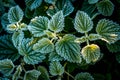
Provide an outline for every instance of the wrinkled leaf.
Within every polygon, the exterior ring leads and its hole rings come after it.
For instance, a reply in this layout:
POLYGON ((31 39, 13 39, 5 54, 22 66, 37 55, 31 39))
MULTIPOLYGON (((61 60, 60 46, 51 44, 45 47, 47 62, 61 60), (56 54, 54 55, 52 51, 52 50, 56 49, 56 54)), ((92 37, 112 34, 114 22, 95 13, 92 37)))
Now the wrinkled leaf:
POLYGON ((33 47, 33 48, 36 52, 45 53, 49 53, 53 51, 54 49, 54 44, 47 38, 42 38, 42 39, 37 42, 39 43, 36 43, 33 47))
POLYGON ((110 44, 115 42, 120 39, 120 28, 119 24, 116 23, 112 21, 104 19, 101 19, 98 23, 96 28, 96 32, 103 38, 100 38, 110 44))
POLYGON ((81 53, 83 57, 83 58, 86 62, 87 63, 95 62, 99 60, 100 56, 100 50, 99 46, 98 46, 95 44, 90 44, 92 45, 88 45, 82 48, 81 53))
POLYGON ((97 4, 97 8, 99 12, 100 13, 105 16, 111 16, 114 10, 114 4, 109 0, 103 0, 98 3, 97 4))
POLYGON ((82 73, 78 73, 75 77, 75 80, 94 80, 94 79, 91 75, 90 73, 86 72, 80 72, 82 73))
POLYGON ((38 80, 39 75, 40 77, 41 72, 37 70, 31 70, 29 71, 28 71, 25 73, 24 80, 38 80))
POLYGON ((64 58, 64 59, 69 61, 72 62, 80 63, 81 61, 80 49, 81 49, 79 45, 80 44, 78 44, 74 42, 75 38, 75 36, 68 34, 66 35, 56 43, 56 50, 57 54, 64 58))
POLYGON ((90 35, 89 33, 88 39, 91 41, 97 40, 102 38, 101 37, 99 34, 95 34, 91 33, 90 35))
POLYGON ((88 0, 89 4, 94 4, 98 2, 100 0, 88 0))
POLYGON ((19 54, 23 56, 24 57, 24 61, 28 64, 39 64, 37 63, 42 62, 43 59, 45 59, 45 56, 42 54, 38 52, 36 52, 32 49, 32 45, 30 45, 31 39, 23 39, 21 43, 18 47, 19 54))
POLYGON ((91 19, 86 13, 82 11, 78 11, 76 15, 75 20, 74 27, 78 32, 83 33, 90 31, 93 27, 93 23, 91 19))
POLYGON ((8 19, 10 23, 14 23, 19 22, 23 19, 23 16, 24 14, 22 10, 19 6, 14 6, 16 7, 11 7, 8 13, 8 19))
POLYGON ((36 17, 32 19, 28 27, 29 31, 33 33, 32 34, 36 37, 40 37, 46 34, 43 32, 48 29, 48 23, 49 19, 46 17, 38 16, 40 17, 36 17))
POLYGON ((52 61, 54 62, 51 62, 49 67, 50 71, 50 74, 54 76, 58 75, 62 75, 64 72, 64 67, 59 63, 61 62, 56 61, 52 61))
POLYGON ((64 18, 63 13, 64 12, 60 11, 58 12, 54 15, 53 16, 49 22, 48 25, 49 29, 55 32, 61 32, 63 30, 64 26, 64 18))
POLYGON ((13 62, 9 59, 3 59, 5 60, 0 60, 0 72, 1 72, 5 75, 7 76, 11 74, 13 71, 15 66, 14 66, 13 62))

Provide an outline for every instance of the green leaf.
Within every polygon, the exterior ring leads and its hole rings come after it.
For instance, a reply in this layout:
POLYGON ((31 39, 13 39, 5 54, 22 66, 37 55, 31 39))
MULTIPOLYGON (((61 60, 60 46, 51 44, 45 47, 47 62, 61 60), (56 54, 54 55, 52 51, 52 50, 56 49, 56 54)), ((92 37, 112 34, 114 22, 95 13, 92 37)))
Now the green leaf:
POLYGON ((24 37, 24 33, 22 32, 14 32, 12 36, 12 40, 13 44, 17 49, 19 44, 20 42, 21 44, 21 40, 22 41, 24 37))
POLYGON ((10 59, 3 59, 5 60, 0 60, 0 72, 1 72, 5 75, 7 76, 11 74, 13 71, 15 66, 14 65, 10 59))
POLYGON ((14 23, 19 22, 23 19, 23 16, 24 14, 22 10, 19 6, 14 6, 16 7, 11 7, 8 13, 8 19, 10 23, 14 23))
POLYGON ((58 0, 44 0, 46 3, 55 4, 55 2, 58 0))
POLYGON ((75 38, 75 36, 68 34, 66 35, 56 43, 56 50, 57 54, 64 58, 66 60, 70 61, 71 62, 75 62, 80 63, 81 61, 80 49, 81 49, 79 45, 80 44, 78 44, 74 42, 75 38))
POLYGON ((115 22, 104 19, 103 19, 99 21, 96 28, 96 32, 102 37, 101 39, 109 43, 110 44, 115 42, 120 39, 120 28, 119 24, 115 23, 115 22))
POLYGON ((40 77, 41 72, 37 70, 31 70, 29 71, 28 71, 25 73, 24 80, 38 80, 39 75, 40 77))
POLYGON ((90 4, 94 4, 98 2, 100 0, 88 0, 89 5, 90 4))
POLYGON ((32 45, 29 43, 33 40, 29 39, 23 39, 21 43, 22 44, 19 44, 18 48, 19 54, 23 56, 24 57, 24 61, 28 64, 39 64, 37 63, 42 62, 43 59, 45 59, 45 56, 42 54, 38 52, 36 52, 32 49, 32 45))
POLYGON ((2 5, 3 3, 4 7, 8 7, 8 8, 16 5, 16 4, 14 0, 2 0, 2 5))
POLYGON ((54 76, 58 75, 62 75, 64 72, 64 67, 59 63, 61 62, 55 61, 54 61, 50 63, 49 70, 50 70, 50 74, 54 76))
POLYGON ((92 34, 89 34, 88 38, 90 41, 94 41, 102 38, 101 37, 99 34, 95 34, 91 33, 92 34))
POLYGON ((87 41, 87 40, 86 36, 81 36, 83 37, 77 38, 76 37, 75 42, 79 43, 83 43, 87 41))
POLYGON ((50 6, 47 12, 48 15, 52 17, 54 14, 61 10, 63 11, 64 18, 65 17, 67 16, 73 12, 74 8, 71 2, 69 1, 71 0, 58 0, 50 3, 55 4, 55 8, 54 6, 50 6))
POLYGON ((56 53, 56 51, 54 51, 50 53, 49 56, 49 61, 62 61, 63 59, 61 56, 56 53))
POLYGON ((100 13, 105 16, 111 16, 114 10, 114 4, 109 0, 103 0, 98 3, 97 4, 97 8, 99 12, 100 13))
POLYGON ((78 11, 76 15, 75 20, 74 26, 77 31, 81 33, 84 33, 90 31, 93 27, 93 23, 91 19, 86 13, 82 11, 78 11))
POLYGON ((7 78, 4 78, 0 77, 0 80, 11 80, 7 78))
POLYGON ((37 42, 39 43, 36 43, 33 47, 33 48, 36 52, 45 53, 49 53, 53 51, 54 49, 54 44, 47 38, 42 38, 42 39, 37 42))
POLYGON ((21 65, 19 65, 16 70, 12 78, 12 80, 18 80, 22 71, 22 69, 21 65))
POLYGON ((36 37, 40 37, 46 34, 43 32, 48 29, 48 25, 49 19, 46 17, 38 16, 40 17, 36 17, 32 19, 28 27, 29 31, 33 33, 32 34, 36 37))
POLYGON ((115 53, 120 52, 120 40, 118 41, 113 44, 106 44, 107 47, 110 52, 115 53))
POLYGON ((9 24, 8 17, 8 13, 4 13, 1 18, 1 24, 4 30, 6 30, 7 25, 9 24))
POLYGON ((25 0, 26 6, 29 7, 30 10, 33 11, 31 10, 35 9, 41 5, 43 0, 25 0))
POLYGON ((86 72, 80 72, 82 73, 78 73, 75 77, 75 80, 94 80, 94 79, 91 75, 90 73, 86 72))
POLYGON ((17 49, 16 49, 12 43, 11 35, 3 35, 5 36, 0 36, 0 60, 3 59, 7 59, 5 58, 10 59, 13 61, 17 60, 20 56, 18 53, 17 49))
POLYGON ((58 12, 54 15, 53 16, 49 22, 48 25, 49 29, 55 32, 61 32, 63 30, 64 26, 64 18, 63 13, 64 12, 60 11, 58 12))
POLYGON ((85 63, 89 63, 93 62, 93 63, 99 60, 99 59, 101 55, 100 54, 100 50, 99 46, 95 44, 90 44, 92 45, 88 45, 82 48, 81 53, 83 57, 83 59, 87 62, 85 63))
POLYGON ((31 11, 28 6, 27 8, 26 6, 25 11, 25 17, 27 17, 29 19, 33 18, 34 14, 33 16, 34 13, 34 10, 31 11))
POLYGON ((37 70, 41 72, 41 74, 38 79, 39 80, 50 80, 48 72, 46 68, 42 66, 38 66, 37 70))

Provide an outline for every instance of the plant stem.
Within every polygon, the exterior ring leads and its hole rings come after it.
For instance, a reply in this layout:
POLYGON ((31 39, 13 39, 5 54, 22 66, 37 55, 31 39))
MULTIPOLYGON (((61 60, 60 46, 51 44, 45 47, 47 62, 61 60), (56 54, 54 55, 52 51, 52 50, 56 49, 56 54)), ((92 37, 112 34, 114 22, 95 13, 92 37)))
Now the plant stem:
POLYGON ((93 15, 91 19, 93 20, 96 16, 100 15, 100 13, 97 13, 93 15))
POLYGON ((61 76, 58 76, 57 80, 61 80, 61 76))
POLYGON ((69 76, 74 79, 74 77, 66 71, 64 72, 69 76))
POLYGON ((88 34, 86 31, 85 34, 87 40, 86 41, 87 45, 89 45, 88 34))

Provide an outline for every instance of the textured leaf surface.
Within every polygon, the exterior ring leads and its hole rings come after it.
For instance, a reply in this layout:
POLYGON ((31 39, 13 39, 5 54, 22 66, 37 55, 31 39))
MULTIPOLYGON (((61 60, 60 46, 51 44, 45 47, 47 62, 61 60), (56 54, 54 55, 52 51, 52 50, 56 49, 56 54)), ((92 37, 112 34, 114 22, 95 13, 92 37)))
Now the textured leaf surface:
POLYGON ((6 26, 8 27, 6 28, 8 32, 12 32, 17 31, 18 27, 14 24, 10 24, 6 26))
POLYGON ((19 54, 23 56, 24 57, 24 61, 28 64, 38 64, 40 61, 41 63, 44 58, 45 60, 45 56, 38 52, 33 51, 32 46, 31 44, 30 46, 31 39, 23 39, 23 41, 21 43, 18 48, 19 50, 19 54))
POLYGON ((74 24, 75 28, 78 32, 83 33, 90 31, 93 27, 93 23, 91 19, 86 13, 82 11, 78 11, 75 18, 75 23, 74 24))
POLYGON ((109 43, 113 43, 120 39, 120 26, 116 23, 115 22, 104 19, 103 19, 99 21, 96 28, 96 32, 100 35, 101 35, 102 38, 101 39, 109 43))
POLYGON ((39 76, 38 80, 50 80, 48 72, 46 68, 42 66, 38 66, 37 70, 41 72, 40 76, 39 76))
POLYGON ((49 29, 55 32, 61 32, 63 30, 64 26, 64 18, 63 13, 64 12, 60 11, 58 12, 54 15, 53 16, 49 22, 48 25, 49 29))
POLYGON ((25 73, 24 80, 38 80, 39 75, 40 77, 41 72, 37 70, 31 70, 29 71, 28 71, 25 73))
POLYGON ((33 47, 33 49, 37 52, 44 53, 48 53, 53 51, 54 49, 54 44, 47 38, 42 38, 42 39, 37 42, 39 43, 36 43, 33 47))
POLYGON ((19 58, 19 55, 17 50, 12 43, 11 36, 9 35, 3 35, 5 36, 0 36, 0 61, 2 59, 6 59, 7 58, 12 60, 13 61, 14 61, 19 58))
POLYGON ((21 42, 24 37, 24 33, 22 32, 14 32, 13 36, 12 34, 12 40, 13 44, 17 49, 20 42, 21 44, 21 42))
POLYGON ((1 24, 4 30, 6 30, 7 25, 9 24, 8 17, 8 13, 7 13, 3 14, 3 16, 1 18, 1 24))
POLYGON ((78 73, 75 77, 75 80, 94 80, 94 79, 91 75, 90 73, 86 72, 80 72, 82 73, 78 73))
POLYGON ((97 4, 97 8, 100 13, 105 16, 111 16, 114 10, 114 4, 109 0, 103 0, 98 3, 97 4))
POLYGON ((56 50, 57 54, 64 58, 66 60, 70 61, 71 62, 75 62, 80 63, 81 61, 80 52, 80 48, 79 44, 78 44, 74 42, 75 38, 75 36, 68 34, 66 35, 56 43, 56 50))
POLYGON ((6 74, 6 76, 11 74, 13 71, 15 66, 14 65, 10 59, 3 59, 5 60, 0 60, 0 72, 2 72, 5 76, 6 74))
POLYGON ((25 0, 26 6, 29 7, 30 10, 32 10, 40 6, 43 0, 25 0))
POLYGON ((49 61, 62 61, 63 59, 61 56, 56 53, 56 51, 52 52, 49 54, 49 61))
POLYGON ((10 23, 14 23, 19 22, 22 20, 23 16, 24 15, 22 9, 18 6, 14 6, 16 7, 11 7, 8 13, 8 19, 10 23))
POLYGON ((106 44, 107 47, 109 51, 113 53, 118 52, 120 52, 120 41, 118 41, 113 44, 106 44))
POLYGON ((87 41, 87 40, 86 36, 81 36, 83 37, 77 38, 76 37, 75 42, 79 43, 83 43, 87 41))
POLYGON ((22 67, 19 65, 16 70, 12 78, 12 80, 18 80, 22 71, 22 67))
POLYGON ((54 61, 52 62, 51 62, 49 67, 50 71, 50 74, 54 76, 58 75, 62 75, 64 72, 64 67, 59 63, 61 62, 54 61))
POLYGON ((36 17, 32 19, 28 27, 29 31, 32 32, 32 35, 33 33, 35 37, 40 37, 46 34, 43 32, 48 29, 48 23, 49 19, 46 17, 38 16, 40 17, 36 17))
POLYGON ((90 44, 92 45, 88 45, 84 47, 83 46, 81 53, 83 57, 84 60, 85 58, 86 63, 97 62, 95 61, 99 60, 100 56, 100 50, 99 46, 98 46, 95 44, 90 44))
POLYGON ((102 38, 101 37, 99 34, 91 34, 93 33, 89 34, 88 39, 91 41, 97 40, 102 38))
POLYGON ((89 4, 94 4, 98 2, 100 0, 88 0, 89 4))
POLYGON ((56 4, 54 3, 58 0, 46 0, 44 1, 51 4, 56 4))
MULTIPOLYGON (((56 1, 54 0, 54 2, 50 2, 56 5, 56 7, 52 6, 50 6, 47 12, 48 15, 52 17, 54 14, 61 10, 63 11, 63 15, 66 17, 67 16, 73 12, 74 8, 72 4, 69 0, 58 0, 56 1)), ((51 0, 49 0, 49 1, 50 1, 51 0)))

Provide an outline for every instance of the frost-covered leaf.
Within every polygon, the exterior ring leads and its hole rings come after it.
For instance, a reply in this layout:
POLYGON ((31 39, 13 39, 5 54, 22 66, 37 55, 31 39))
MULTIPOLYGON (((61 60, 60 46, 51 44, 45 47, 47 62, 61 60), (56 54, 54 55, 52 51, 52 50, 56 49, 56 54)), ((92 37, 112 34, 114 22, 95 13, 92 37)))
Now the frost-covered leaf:
POLYGON ((82 48, 81 53, 83 57, 84 60, 85 58, 86 63, 89 63, 98 61, 100 57, 100 50, 99 46, 95 44, 90 44, 92 45, 88 45, 82 48))
POLYGON ((107 47, 110 52, 115 53, 116 52, 120 52, 120 40, 118 41, 113 44, 106 44, 107 47))
POLYGON ((53 16, 49 22, 48 25, 49 29, 55 32, 61 32, 63 30, 64 26, 64 18, 63 13, 64 12, 60 11, 58 12, 54 15, 53 16))
POLYGON ((5 76, 6 74, 6 76, 11 74, 13 71, 15 66, 14 66, 13 62, 9 59, 3 59, 5 60, 0 60, 0 72, 2 72, 5 76))
POLYGON ((46 17, 38 16, 40 17, 36 17, 32 19, 28 27, 29 31, 33 32, 31 33, 34 34, 35 37, 40 37, 46 34, 43 32, 48 29, 48 25, 49 19, 46 17))
POLYGON ((100 13, 105 16, 111 16, 114 10, 114 4, 109 0, 103 0, 98 3, 97 4, 97 8, 100 13))
POLYGON ((120 39, 120 28, 119 24, 115 23, 115 22, 104 19, 103 19, 99 21, 96 28, 96 32, 102 37, 101 39, 109 43, 109 44, 112 43, 113 43, 120 39))
POLYGON ((50 63, 49 70, 50 70, 50 74, 54 76, 58 75, 62 75, 64 72, 64 67, 59 63, 61 62, 55 61, 54 61, 50 63))
POLYGON ((18 80, 22 71, 22 69, 21 65, 19 65, 16 70, 12 78, 12 80, 18 80))
POLYGON ((11 24, 7 25, 6 31, 7 30, 8 32, 12 32, 17 31, 18 27, 14 24, 11 24))
POLYGON ((90 35, 89 33, 88 39, 91 41, 97 40, 102 38, 101 37, 99 34, 95 34, 91 33, 90 35))
POLYGON ((33 9, 35 9, 40 6, 43 0, 25 0, 26 6, 29 7, 29 8, 32 12, 33 9))
POLYGON ((74 42, 75 38, 75 36, 68 34, 66 35, 56 43, 56 50, 57 54, 64 58, 64 59, 69 61, 72 62, 80 63, 81 61, 80 49, 81 49, 79 45, 80 44, 78 44, 74 42))
POLYGON ((42 66, 38 66, 37 70, 41 72, 40 76, 39 76, 38 80, 50 80, 48 72, 46 68, 42 66))
POLYGON ((6 30, 7 25, 9 24, 8 17, 8 13, 4 13, 1 18, 1 24, 4 30, 6 30))
POLYGON ((31 70, 29 71, 28 71, 25 73, 24 80, 38 80, 39 75, 40 77, 41 72, 37 70, 31 70))
POLYGON ((94 80, 94 79, 91 75, 90 73, 86 72, 80 72, 82 73, 78 73, 75 77, 75 80, 94 80))
POLYGON ((83 43, 87 41, 87 40, 86 36, 81 36, 83 37, 77 38, 76 37, 75 42, 79 43, 83 43))
POLYGON ((19 58, 20 55, 19 55, 17 50, 12 43, 12 39, 10 38, 13 36, 9 35, 3 35, 5 36, 0 36, 0 60, 3 59, 7 59, 5 58, 10 59, 13 61, 14 61, 19 58))
POLYGON ((11 7, 8 13, 8 19, 10 23, 14 23, 19 22, 23 19, 23 14, 24 16, 22 9, 18 6, 14 6, 16 7, 11 7))
POLYGON ((45 0, 46 3, 55 4, 55 2, 58 0, 45 0))
POLYGON ((22 44, 19 44, 18 48, 19 54, 23 56, 24 57, 24 61, 28 64, 39 64, 37 63, 42 62, 43 59, 45 59, 45 56, 42 54, 38 52, 36 52, 32 49, 32 45, 30 44, 31 40, 32 39, 23 39, 21 43, 22 44))
MULTIPOLYGON (((57 0, 56 2, 53 2, 53 5, 55 3, 55 6, 57 7, 51 6, 50 6, 47 12, 48 15, 52 17, 55 13, 61 10, 63 11, 63 15, 66 16, 67 16, 71 13, 73 12, 74 8, 72 4, 69 0, 57 0)), ((51 0, 49 0, 49 1, 50 1, 51 0)))
POLYGON ((42 38, 42 39, 37 42, 39 43, 36 43, 33 47, 34 51, 42 53, 48 53, 53 51, 54 49, 54 44, 47 38, 42 38))
POLYGON ((88 0, 89 5, 90 4, 94 4, 98 2, 100 0, 88 0))
POLYGON ((76 15, 75 20, 74 26, 77 31, 81 33, 84 33, 90 31, 93 27, 93 23, 91 19, 86 13, 82 11, 78 11, 76 15))
POLYGON ((56 53, 56 51, 52 52, 49 54, 49 61, 62 61, 63 59, 61 56, 56 53))
POLYGON ((12 40, 13 44, 17 49, 19 44, 20 42, 21 44, 21 42, 24 37, 24 33, 22 32, 14 32, 12 36, 12 40))

